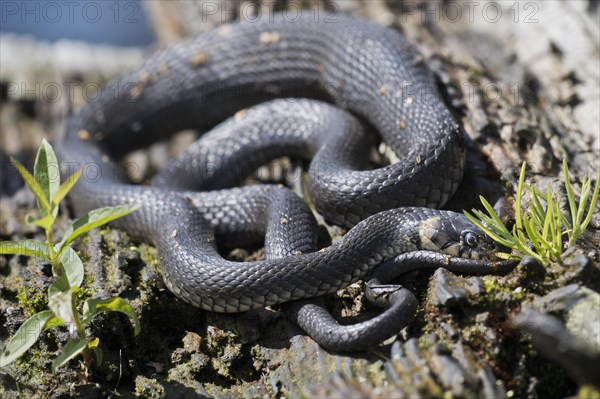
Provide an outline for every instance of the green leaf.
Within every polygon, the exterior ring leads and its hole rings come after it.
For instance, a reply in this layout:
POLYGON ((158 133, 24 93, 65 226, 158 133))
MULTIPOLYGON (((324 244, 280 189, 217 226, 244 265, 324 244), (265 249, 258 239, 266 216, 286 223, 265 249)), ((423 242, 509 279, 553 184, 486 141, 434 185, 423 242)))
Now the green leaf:
POLYGON ((96 346, 97 347, 94 347, 90 348, 94 356, 96 363, 96 365, 97 367, 101 366, 103 358, 103 354, 102 349, 96 346))
POLYGON ((46 310, 37 313, 32 316, 23 323, 14 336, 9 339, 0 356, 0 367, 4 367, 11 363, 19 357, 31 347, 36 342, 48 321, 54 316, 53 312, 50 310, 46 310))
POLYGON ((47 330, 56 327, 60 326, 64 326, 64 322, 59 318, 54 315, 53 317, 49 319, 44 327, 44 330, 47 330))
MULTIPOLYGON (((570 212, 563 212, 560 192, 554 195, 548 186, 544 192, 533 186, 525 183, 526 162, 522 165, 516 192, 515 224, 510 232, 501 223, 489 203, 480 197, 484 208, 488 211, 489 215, 477 210, 473 210, 473 215, 465 212, 468 217, 488 235, 495 240, 523 254, 531 255, 543 263, 560 260, 564 246, 564 236, 568 238, 569 246, 574 245, 577 238, 582 234, 594 213, 600 190, 600 182, 596 183, 593 192, 591 177, 586 175, 582 180, 579 202, 575 195, 569 175, 567 162, 563 161, 563 171, 568 204, 570 212), (527 209, 522 207, 522 200, 525 189, 531 193, 532 200, 527 209)), ((598 180, 600 181, 600 173, 598 173, 598 180)))
POLYGON ((569 221, 565 215, 561 212, 560 215, 560 219, 563 226, 564 224, 565 229, 565 232, 569 234, 569 238, 570 236, 572 231, 572 227, 569 221))
POLYGON ((498 216, 492 206, 484 197, 480 195, 480 200, 488 213, 490 218, 493 220, 495 225, 499 227, 504 225, 503 223, 498 216))
POLYGON ((95 338, 91 340, 87 343, 88 347, 88 348, 92 349, 90 348, 98 347, 100 340, 97 336, 96 338, 95 338))
POLYGON ((516 231, 518 239, 521 241, 526 241, 523 232, 522 209, 521 202, 525 184, 524 182, 525 178, 526 166, 526 162, 523 162, 521 169, 517 188, 516 197, 516 210, 515 208, 516 229, 513 231, 516 231))
POLYGON ((101 226, 111 221, 126 215, 140 208, 140 205, 136 204, 127 204, 118 206, 101 208, 91 211, 82 217, 78 219, 68 228, 59 245, 59 253, 65 252, 65 248, 82 235, 97 227, 101 226))
POLYGON ((56 208, 59 204, 66 196, 77 182, 81 176, 83 169, 80 169, 72 175, 68 177, 66 181, 61 185, 56 193, 52 198, 51 203, 51 207, 56 208))
MULTIPOLYGON (((556 211, 556 202, 553 197, 549 186, 547 186, 547 196, 546 200, 547 204, 546 213, 545 217, 542 222, 539 220, 537 221, 538 225, 542 225, 542 236, 545 238, 549 237, 550 230, 553 226, 554 221, 556 220, 554 216, 554 212, 556 211)), ((560 197, 556 200, 560 201, 560 197)))
POLYGON ((15 254, 32 256, 36 256, 43 259, 50 261, 50 255, 46 244, 36 240, 24 240, 15 242, 11 241, 6 241, 0 242, 0 254, 15 254))
POLYGON ((81 260, 75 251, 71 247, 67 247, 66 251, 63 252, 61 256, 60 261, 63 266, 66 276, 71 287, 80 287, 83 281, 84 275, 84 268, 81 260))
POLYGON ((561 202, 561 198, 559 193, 557 201, 555 205, 554 218, 552 237, 553 247, 554 248, 553 252, 555 260, 558 260, 562 253, 563 249, 563 234, 567 235, 566 232, 563 232, 563 227, 561 223, 561 219, 562 213, 560 206, 561 202))
POLYGON ((495 241, 503 245, 508 247, 512 247, 511 242, 507 240, 504 239, 498 235, 497 235, 495 230, 490 229, 485 226, 479 221, 474 217, 472 215, 465 211, 465 215, 478 227, 481 229, 490 237, 495 241))
POLYGON ((574 222, 574 225, 581 226, 586 206, 589 198, 591 186, 590 185, 590 180, 586 178, 583 179, 582 187, 580 195, 579 202, 577 209, 577 213, 576 222, 574 222))
MULTIPOLYGON (((34 177, 41 187, 44 193, 46 201, 49 205, 51 200, 57 192, 60 185, 60 178, 59 165, 55 154, 50 144, 44 139, 39 147, 34 166, 34 177)), ((54 219, 58 211, 56 207, 50 211, 54 219)), ((42 212, 43 216, 46 216, 46 213, 42 212)))
POLYGON ((38 205, 43 217, 50 213, 50 204, 42 187, 33 176, 20 162, 13 158, 11 158, 11 162, 19 172, 27 185, 35 195, 38 201, 38 205))
MULTIPOLYGON (((542 224, 542 222, 545 218, 546 211, 543 206, 540 200, 541 198, 543 201, 543 198, 534 187, 527 185, 527 189, 532 193, 532 202, 530 205, 530 212, 535 219, 538 223, 542 224)), ((547 199, 545 200, 547 207, 549 203, 547 199)))
POLYGON ((87 343, 88 348, 91 350, 94 355, 94 357, 96 361, 96 365, 99 366, 101 365, 102 361, 103 354, 101 349, 98 346, 100 341, 97 337, 87 343))
POLYGON ((87 347, 87 340, 84 338, 79 338, 77 339, 72 339, 64 346, 63 351, 54 361, 52 365, 53 372, 62 366, 75 357, 87 347))
POLYGON ((75 317, 73 313, 73 302, 72 291, 67 278, 66 275, 58 277, 50 286, 48 290, 48 306, 54 313, 58 317, 66 324, 75 323, 75 317))
POLYGON ((83 320, 84 324, 88 325, 96 315, 101 312, 118 312, 126 314, 134 323, 134 335, 138 335, 141 329, 140 323, 136 313, 127 301, 119 297, 102 300, 103 299, 89 299, 84 303, 83 312, 83 320))
POLYGON ((467 212, 464 212, 467 217, 493 239, 501 244, 511 248, 514 248, 514 238, 498 217, 493 208, 482 196, 479 197, 482 203, 490 215, 489 216, 478 210, 473 210, 476 217, 481 220, 478 220, 472 215, 467 212))
POLYGON ((570 180, 569 172, 568 169, 568 165, 566 159, 563 159, 562 167, 565 181, 565 187, 567 194, 568 201, 571 213, 571 221, 573 224, 573 226, 576 226, 577 208, 577 204, 570 180))
POLYGON ((524 226, 528 236, 532 242, 532 243, 536 248, 538 253, 542 254, 546 250, 550 249, 551 247, 550 243, 540 234, 536 228, 535 223, 529 218, 524 218, 524 226))
POLYGON ((54 216, 50 213, 47 214, 47 215, 41 218, 37 219, 31 215, 28 215, 26 218, 27 223, 30 224, 36 225, 46 230, 50 228, 54 222, 54 216))
POLYGON ((596 184, 592 196, 588 210, 587 216, 583 221, 581 225, 581 229, 582 231, 586 229, 591 220, 596 207, 597 202, 600 194, 600 172, 596 178, 596 184))

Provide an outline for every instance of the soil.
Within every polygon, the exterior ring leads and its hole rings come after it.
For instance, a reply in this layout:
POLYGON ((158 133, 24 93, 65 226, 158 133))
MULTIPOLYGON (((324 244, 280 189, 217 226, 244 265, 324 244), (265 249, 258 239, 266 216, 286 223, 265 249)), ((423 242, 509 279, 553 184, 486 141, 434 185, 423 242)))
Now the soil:
MULTIPOLYGON (((142 332, 134 338, 131 321, 121 314, 103 314, 92 323, 86 333, 100 339, 104 362, 84 373, 77 357, 54 374, 50 364, 67 342, 68 330, 59 328, 44 332, 38 343, 16 362, 0 370, 0 396, 6 398, 70 397, 87 398, 123 397, 166 398, 344 397, 349 398, 428 397, 600 397, 600 216, 597 208, 592 223, 575 247, 568 249, 560 261, 543 265, 529 258, 506 276, 458 276, 444 270, 411 272, 398 281, 416 294, 421 304, 414 322, 395 337, 367 351, 351 354, 331 353, 319 347, 275 307, 233 315, 207 313, 178 300, 163 284, 157 252, 152 245, 131 240, 126 233, 108 227, 92 231, 73 246, 85 264, 85 280, 79 298, 121 296, 132 304, 142 323, 142 332)), ((449 2, 326 2, 322 10, 340 10, 395 26, 417 45, 437 78, 441 90, 467 132, 469 144, 466 175, 457 193, 445 208, 459 211, 479 206, 479 194, 489 199, 510 223, 516 182, 522 160, 529 163, 528 179, 543 188, 562 191, 561 159, 569 160, 573 180, 600 170, 599 123, 600 88, 599 61, 598 9, 594 2, 530 2, 540 8, 522 9, 517 23, 514 15, 495 24, 475 12, 474 19, 449 20, 449 2), (441 20, 427 20, 424 10, 438 3, 441 20), (538 19, 534 25, 523 22, 525 15, 538 19)), ((81 106, 81 90, 87 81, 102 84, 142 58, 143 51, 106 48, 81 54, 79 45, 62 43, 60 51, 81 62, 65 62, 65 57, 56 57, 59 45, 3 34, 2 47, 29 49, 30 56, 7 64, 7 54, 2 50, 0 125, 2 184, 0 203, 0 236, 1 240, 45 239, 39 229, 25 223, 25 216, 36 213, 35 199, 8 164, 8 156, 14 156, 31 169, 37 148, 43 137, 54 139, 64 120, 64 108, 81 106), (76 82, 76 89, 66 101, 50 102, 41 95, 29 97, 14 89, 14 83, 55 82, 76 82)), ((52 281, 50 265, 27 256, 0 256, 0 348, 30 315, 47 307, 46 290, 52 281)), ((149 2, 148 8, 161 44, 224 22, 191 2, 149 2)), ((360 282, 326 299, 333 312, 348 322, 377 311, 362 296, 364 286, 360 282)), ((190 141, 193 135, 187 131, 169 142, 130 156, 149 173, 190 141)), ((228 254, 231 259, 256 259, 262 256, 261 248, 244 248, 228 254)), ((60 207, 57 235, 65 230, 73 216, 67 203, 60 207)), ((229 0, 219 4, 241 12, 248 3, 229 0)), ((292 9, 297 2, 279 1, 276 6, 292 9)), ((344 232, 324 226, 336 237, 344 232)), ((506 16, 511 5, 501 4, 506 16)))

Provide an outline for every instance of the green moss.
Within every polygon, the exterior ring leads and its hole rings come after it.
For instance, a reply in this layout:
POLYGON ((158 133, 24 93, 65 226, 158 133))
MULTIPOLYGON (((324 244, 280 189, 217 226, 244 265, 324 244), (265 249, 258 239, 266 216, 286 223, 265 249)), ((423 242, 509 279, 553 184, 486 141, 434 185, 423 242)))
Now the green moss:
POLYGON ((110 227, 106 226, 98 232, 102 240, 106 245, 102 255, 106 257, 111 257, 117 252, 120 247, 120 238, 117 231, 113 231, 110 227))
POLYGON ((53 377, 53 374, 49 373, 49 350, 43 341, 39 341, 22 356, 13 363, 10 367, 15 369, 16 373, 10 373, 15 377, 18 382, 31 387, 36 387, 36 389, 49 385, 53 377))
POLYGON ((155 247, 145 244, 141 244, 138 248, 141 260, 149 266, 156 268, 160 273, 160 269, 157 267, 160 263, 160 260, 157 249, 155 247))
POLYGON ((18 300, 20 305, 31 315, 32 315, 41 311, 47 309, 48 305, 46 294, 44 291, 39 290, 34 286, 24 283, 21 278, 16 278, 17 283, 19 287, 16 297, 18 300))
POLYGON ((95 279, 93 275, 89 274, 87 274, 83 281, 82 287, 92 286, 95 281, 95 279))
POLYGON ((483 279, 485 293, 483 296, 483 301, 489 305, 499 302, 505 303, 508 302, 520 302, 526 298, 526 290, 518 286, 514 289, 502 282, 506 280, 492 276, 488 276, 483 279))
POLYGON ((418 342, 418 347, 423 350, 426 350, 433 346, 433 345, 435 342, 430 339, 428 335, 423 335, 419 337, 418 342))
POLYGON ((74 294, 76 302, 77 303, 82 303, 88 299, 92 297, 92 293, 90 289, 85 286, 83 286, 78 288, 74 287, 74 294))
POLYGON ((260 371, 262 368, 267 367, 268 363, 268 359, 264 356, 264 354, 259 345, 253 345, 250 349, 250 355, 252 359, 252 367, 253 367, 255 371, 260 371))
POLYGON ((135 378, 135 392, 136 396, 144 398, 153 399, 161 399, 165 397, 165 388, 155 379, 151 379, 140 375, 135 378))

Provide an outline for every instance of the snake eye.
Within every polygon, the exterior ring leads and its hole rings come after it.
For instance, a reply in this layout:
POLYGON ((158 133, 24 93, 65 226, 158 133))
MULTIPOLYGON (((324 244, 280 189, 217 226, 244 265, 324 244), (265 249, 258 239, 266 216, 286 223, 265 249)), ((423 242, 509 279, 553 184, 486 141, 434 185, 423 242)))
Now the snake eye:
POLYGON ((470 247, 476 247, 478 244, 478 237, 472 232, 467 232, 464 236, 464 242, 470 247))

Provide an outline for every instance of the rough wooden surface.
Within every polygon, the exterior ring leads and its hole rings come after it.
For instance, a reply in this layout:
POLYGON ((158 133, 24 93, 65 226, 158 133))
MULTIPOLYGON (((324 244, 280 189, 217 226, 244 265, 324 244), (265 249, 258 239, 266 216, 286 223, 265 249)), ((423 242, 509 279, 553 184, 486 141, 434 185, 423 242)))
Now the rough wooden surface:
MULTIPOLYGON (((584 382, 547 360, 510 324, 523 305, 553 302, 553 312, 577 322, 570 332, 595 328, 587 314, 599 308, 600 273, 598 248, 599 222, 595 218, 586 246, 572 251, 561 266, 524 265, 506 277, 461 277, 445 272, 410 274, 400 282, 416 292, 422 303, 416 322, 388 343, 370 351, 350 356, 325 352, 274 309, 238 315, 215 315, 201 312, 176 300, 165 288, 157 269, 156 251, 148 245, 131 242, 126 235, 109 229, 93 233, 77 246, 85 261, 89 289, 96 294, 119 294, 131 300, 142 317, 143 334, 134 340, 126 320, 117 318, 102 319, 93 329, 106 345, 106 363, 91 376, 92 384, 77 384, 76 365, 57 375, 50 374, 46 356, 54 357, 57 336, 50 336, 22 363, 0 372, 0 394, 16 398, 19 391, 31 396, 43 392, 56 396, 105 397, 114 390, 123 396, 161 397, 400 397, 437 396, 480 397, 574 395, 584 382), (572 290, 560 295, 582 304, 576 313, 570 306, 557 305, 555 289, 567 286, 572 290)), ((518 168, 524 159, 531 165, 530 176, 556 185, 561 160, 567 157, 576 175, 600 169, 600 99, 598 7, 591 1, 545 1, 518 3, 507 1, 488 3, 397 1, 207 1, 146 2, 160 46, 236 18, 283 9, 310 7, 320 13, 347 12, 397 27, 418 46, 471 139, 466 180, 449 206, 459 209, 476 205, 478 193, 511 206, 506 182, 514 184, 518 168)), ((36 289, 43 293, 48 282, 43 265, 22 257, 0 257, 0 338, 6 339, 36 306, 36 289)), ((60 126, 61 108, 35 100, 33 112, 19 94, 3 97, 1 128, 2 150, 30 161, 40 138, 60 126)), ((24 215, 35 207, 33 197, 23 189, 13 196, 0 198, 0 236, 6 240, 40 235, 22 222, 24 215)), ((41 60, 24 58, 11 64, 12 76, 3 65, 2 81, 10 83, 32 78, 21 75, 28 65, 34 78, 52 82, 48 69, 68 80, 74 76, 73 64, 62 62, 51 54, 44 62, 53 66, 40 71, 41 60)), ((360 284, 330 299, 334 311, 352 318, 370 307, 362 300, 360 284)), ((119 64, 103 61, 76 71, 87 79, 101 83, 141 57, 137 49, 119 64)), ((600 350, 591 339, 589 351, 600 350)))

